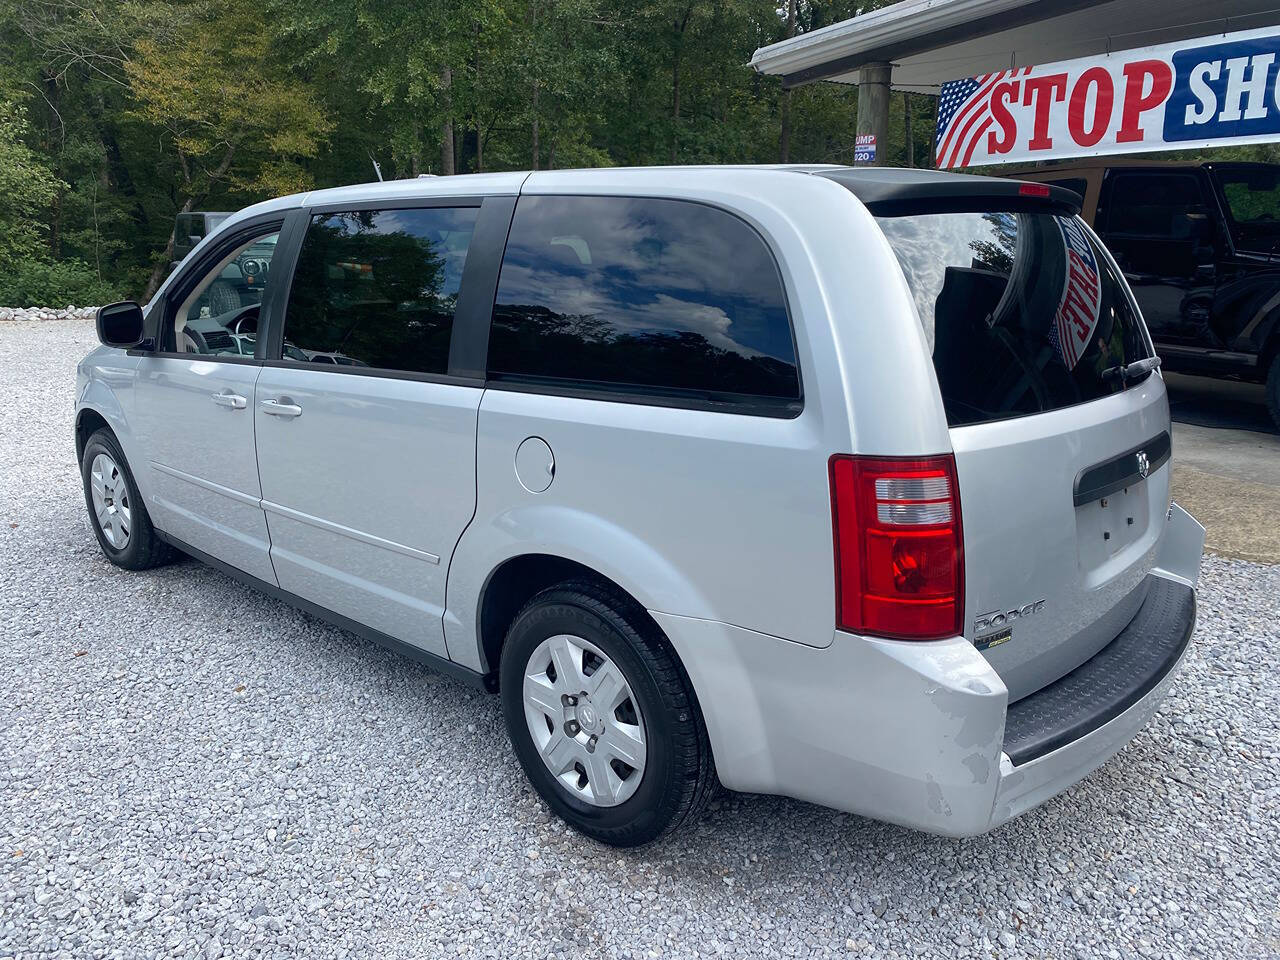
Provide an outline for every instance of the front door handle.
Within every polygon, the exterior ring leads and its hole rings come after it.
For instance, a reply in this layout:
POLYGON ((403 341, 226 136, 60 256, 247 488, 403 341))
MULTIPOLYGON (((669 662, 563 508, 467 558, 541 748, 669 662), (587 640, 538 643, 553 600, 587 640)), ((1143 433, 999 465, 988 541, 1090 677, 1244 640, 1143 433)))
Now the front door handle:
POLYGON ((217 405, 236 410, 246 408, 247 402, 246 398, 228 391, 211 395, 211 399, 217 405))
POLYGON ((260 407, 265 414, 291 419, 300 416, 303 408, 290 402, 288 398, 267 399, 260 403, 260 407))

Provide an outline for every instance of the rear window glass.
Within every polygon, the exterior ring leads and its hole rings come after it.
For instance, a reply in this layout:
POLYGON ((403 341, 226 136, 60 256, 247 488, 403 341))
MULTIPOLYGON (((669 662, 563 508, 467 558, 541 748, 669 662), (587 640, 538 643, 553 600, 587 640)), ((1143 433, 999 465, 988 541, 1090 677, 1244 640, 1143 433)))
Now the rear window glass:
POLYGON ((793 340, 778 269, 761 236, 745 222, 724 211, 699 203, 649 198, 548 196, 520 198, 501 267, 489 348, 489 369, 493 376, 637 395, 731 403, 737 398, 785 406, 796 404, 800 395, 793 340))
POLYGON ((974 212, 879 218, 879 222, 903 269, 928 340, 949 424, 972 424, 1047 411, 1097 399, 1123 389, 1117 367, 1149 356, 1141 326, 1123 287, 1078 218, 1036 213, 974 212))

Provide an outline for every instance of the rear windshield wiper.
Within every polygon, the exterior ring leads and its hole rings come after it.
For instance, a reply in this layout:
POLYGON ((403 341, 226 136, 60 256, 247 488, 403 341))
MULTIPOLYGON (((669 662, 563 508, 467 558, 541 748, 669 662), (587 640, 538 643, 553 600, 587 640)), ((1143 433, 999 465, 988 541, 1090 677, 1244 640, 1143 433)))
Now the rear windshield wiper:
POLYGON ((1139 380, 1160 367, 1161 361, 1158 356, 1151 356, 1126 364, 1120 364, 1103 370, 1101 375, 1104 380, 1110 381, 1118 379, 1123 386, 1131 381, 1139 380))

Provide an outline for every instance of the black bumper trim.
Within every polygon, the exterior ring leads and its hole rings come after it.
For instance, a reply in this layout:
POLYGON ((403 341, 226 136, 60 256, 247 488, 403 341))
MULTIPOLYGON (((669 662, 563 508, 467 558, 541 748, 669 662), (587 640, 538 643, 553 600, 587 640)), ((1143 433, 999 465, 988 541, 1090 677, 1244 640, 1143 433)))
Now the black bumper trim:
POLYGON ((1075 741, 1116 718, 1155 688, 1174 669, 1190 640, 1196 620, 1195 589, 1165 578, 1149 575, 1146 599, 1131 623, 1094 657, 1052 684, 1008 706, 1003 747, 1015 767, 1075 741))

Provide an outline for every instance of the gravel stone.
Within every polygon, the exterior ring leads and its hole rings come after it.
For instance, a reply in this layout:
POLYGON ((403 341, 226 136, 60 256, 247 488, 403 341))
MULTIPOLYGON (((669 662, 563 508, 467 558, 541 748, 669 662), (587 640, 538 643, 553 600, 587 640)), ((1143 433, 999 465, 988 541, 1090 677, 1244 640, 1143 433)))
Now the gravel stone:
POLYGON ((1167 702, 1129 748, 1078 786, 985 838, 944 840, 780 798, 727 794, 697 823, 660 845, 627 853, 595 845, 560 824, 529 789, 507 743, 498 701, 262 596, 193 561, 134 575, 107 564, 90 531, 74 459, 71 420, 75 363, 96 344, 92 322, 53 319, 0 324, 0 361, 7 397, 0 414, 0 844, 0 958, 280 957, 673 958, 699 957, 1270 957, 1280 955, 1280 856, 1280 568, 1206 557, 1194 649, 1167 702))
POLYGON ((87 320, 94 321, 97 307, 77 307, 73 305, 68 305, 64 308, 40 307, 0 307, 0 322, 9 321, 87 320))

